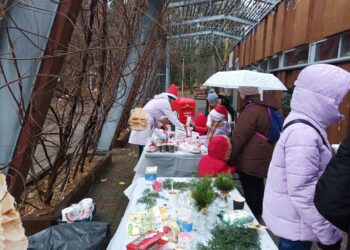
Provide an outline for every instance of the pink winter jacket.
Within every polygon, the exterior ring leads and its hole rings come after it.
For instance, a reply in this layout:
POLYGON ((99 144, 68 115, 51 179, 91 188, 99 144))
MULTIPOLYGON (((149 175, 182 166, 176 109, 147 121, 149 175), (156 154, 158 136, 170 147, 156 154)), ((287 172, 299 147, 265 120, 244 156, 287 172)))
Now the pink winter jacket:
MULTIPOLYGON (((330 145, 324 145, 321 137, 313 128, 301 123, 297 123, 290 126, 283 132, 275 147, 268 172, 263 204, 263 218, 270 230, 276 235, 290 240, 317 241, 327 245, 337 242, 341 236, 340 231, 320 215, 316 209, 313 200, 317 181, 323 172, 331 157, 330 145)), ((339 104, 347 93, 350 86, 350 74, 346 71, 331 65, 320 64, 307 67, 300 73, 295 83, 296 87, 293 94, 291 104, 292 109, 284 124, 296 119, 304 119, 310 122, 319 129, 323 136, 327 140, 326 128, 343 117, 338 112, 339 104)))

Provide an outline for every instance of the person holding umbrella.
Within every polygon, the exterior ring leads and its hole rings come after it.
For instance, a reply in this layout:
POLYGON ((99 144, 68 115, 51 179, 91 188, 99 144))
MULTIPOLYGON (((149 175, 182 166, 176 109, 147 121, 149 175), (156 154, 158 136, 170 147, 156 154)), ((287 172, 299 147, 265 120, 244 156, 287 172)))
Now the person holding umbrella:
POLYGON ((272 155, 274 144, 264 138, 268 136, 270 129, 270 121, 268 108, 279 109, 278 103, 269 92, 264 92, 262 99, 260 95, 257 87, 239 87, 238 89, 240 96, 243 101, 242 105, 240 109, 240 113, 236 121, 232 137, 232 153, 228 164, 237 166, 237 169, 247 203, 258 220, 261 220, 262 210, 262 206, 264 190, 264 178, 266 178, 268 168, 272 155))

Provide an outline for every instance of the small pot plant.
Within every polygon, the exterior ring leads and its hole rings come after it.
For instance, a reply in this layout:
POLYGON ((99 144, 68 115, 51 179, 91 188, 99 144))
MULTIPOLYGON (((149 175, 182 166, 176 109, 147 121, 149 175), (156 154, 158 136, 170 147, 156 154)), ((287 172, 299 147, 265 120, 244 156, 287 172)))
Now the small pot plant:
POLYGON ((216 178, 214 182, 214 187, 216 187, 220 192, 221 197, 227 204, 227 197, 229 196, 229 192, 235 188, 235 183, 233 179, 233 177, 231 173, 226 173, 228 174, 219 174, 216 178))
POLYGON ((209 177, 203 177, 205 178, 201 178, 193 189, 192 192, 192 198, 194 199, 197 210, 205 215, 209 214, 208 213, 208 209, 209 205, 213 203, 215 199, 215 193, 211 186, 212 182, 211 178, 209 177))

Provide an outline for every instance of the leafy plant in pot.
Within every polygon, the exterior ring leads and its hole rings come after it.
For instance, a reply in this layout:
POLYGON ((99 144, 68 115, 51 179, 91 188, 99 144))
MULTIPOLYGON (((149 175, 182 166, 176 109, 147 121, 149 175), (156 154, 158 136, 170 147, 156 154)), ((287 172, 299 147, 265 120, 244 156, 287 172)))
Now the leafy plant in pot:
POLYGON ((227 208, 227 197, 229 196, 229 192, 235 188, 235 183, 233 179, 233 177, 231 173, 226 173, 228 174, 219 174, 215 180, 214 183, 214 187, 216 187, 220 192, 220 196, 223 202, 221 202, 221 208, 227 208))
POLYGON ((203 214, 207 215, 208 211, 208 207, 215 199, 215 193, 211 186, 212 182, 211 178, 209 177, 205 177, 201 179, 200 179, 197 184, 192 191, 192 198, 194 199, 196 207, 198 211, 203 213, 203 214))
POLYGON ((192 197, 195 202, 195 205, 199 213, 198 216, 198 229, 199 233, 203 232, 204 233, 206 229, 208 210, 209 205, 213 203, 215 199, 215 193, 211 185, 213 180, 209 177, 205 177, 201 179, 200 179, 192 191, 192 197))

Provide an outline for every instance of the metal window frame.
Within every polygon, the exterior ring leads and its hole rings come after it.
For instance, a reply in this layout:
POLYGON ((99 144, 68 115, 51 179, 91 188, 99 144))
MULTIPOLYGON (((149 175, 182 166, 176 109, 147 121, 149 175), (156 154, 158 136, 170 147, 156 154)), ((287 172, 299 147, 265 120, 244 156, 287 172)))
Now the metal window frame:
POLYGON ((221 14, 222 15, 217 15, 201 17, 193 19, 175 23, 172 23, 171 26, 188 25, 207 22, 224 20, 236 22, 248 25, 256 25, 256 22, 255 22, 242 18, 231 15, 221 14))
POLYGON ((341 51, 341 47, 343 34, 339 34, 332 36, 328 38, 320 40, 311 44, 310 45, 312 49, 312 53, 311 55, 313 60, 310 62, 321 62, 329 60, 336 59, 340 58, 341 51), (338 47, 337 56, 334 58, 324 60, 320 60, 316 61, 316 49, 318 44, 322 43, 331 39, 335 38, 338 37, 339 37, 338 47))
POLYGON ((191 37, 197 36, 214 35, 229 38, 234 40, 238 40, 238 41, 242 39, 242 37, 233 35, 223 32, 216 31, 210 30, 205 30, 207 31, 192 32, 188 33, 184 33, 176 35, 169 36, 168 39, 179 39, 191 37))
POLYGON ((270 73, 281 71, 290 70, 294 69, 301 68, 314 64, 327 63, 333 64, 340 63, 348 61, 350 61, 350 55, 348 56, 341 56, 341 52, 343 45, 343 39, 344 35, 350 34, 350 32, 347 32, 342 34, 338 34, 327 39, 323 39, 315 42, 308 45, 309 47, 309 56, 308 61, 307 63, 299 64, 288 66, 284 66, 284 58, 286 53, 296 50, 298 48, 294 48, 290 50, 282 52, 282 53, 278 55, 280 60, 279 66, 278 69, 268 69, 268 72, 272 72, 270 73), (334 58, 325 60, 315 61, 316 51, 316 45, 337 36, 340 36, 338 48, 338 51, 337 58, 334 58))
MULTIPOLYGON (((286 68, 287 67, 291 67, 289 66, 285 66, 285 60, 284 62, 285 58, 286 54, 287 54, 300 48, 304 47, 308 47, 308 56, 306 65, 307 63, 308 65, 310 58, 310 46, 313 44, 309 44, 307 45, 303 45, 299 46, 287 51, 282 52, 283 56, 282 66, 286 68)), ((295 64, 298 65, 300 64, 295 64)))
POLYGON ((341 58, 341 52, 343 44, 343 38, 344 34, 340 35, 339 45, 338 48, 338 52, 337 57, 340 58, 341 58))
POLYGON ((350 32, 349 31, 342 34, 341 35, 340 41, 338 54, 339 58, 348 57, 346 56, 341 56, 341 51, 343 47, 344 41, 344 37, 345 35, 349 35, 350 37, 350 32))
MULTIPOLYGON (((222 0, 184 0, 182 1, 172 2, 172 1, 169 3, 168 8, 176 8, 183 7, 191 5, 196 5, 206 3, 210 3, 224 1, 222 0)), ((279 2, 279 0, 255 0, 255 2, 263 3, 273 5, 279 2)))
POLYGON ((278 65, 277 68, 281 67, 280 66, 280 54, 276 54, 278 55, 274 55, 267 58, 268 62, 268 66, 267 71, 268 73, 271 69, 271 61, 272 59, 276 59, 277 57, 278 61, 278 65))
POLYGON ((170 4, 169 2, 168 9, 172 8, 176 8, 183 7, 191 5, 196 5, 206 3, 210 3, 222 1, 224 0, 184 0, 182 1, 172 2, 171 0, 170 4))

